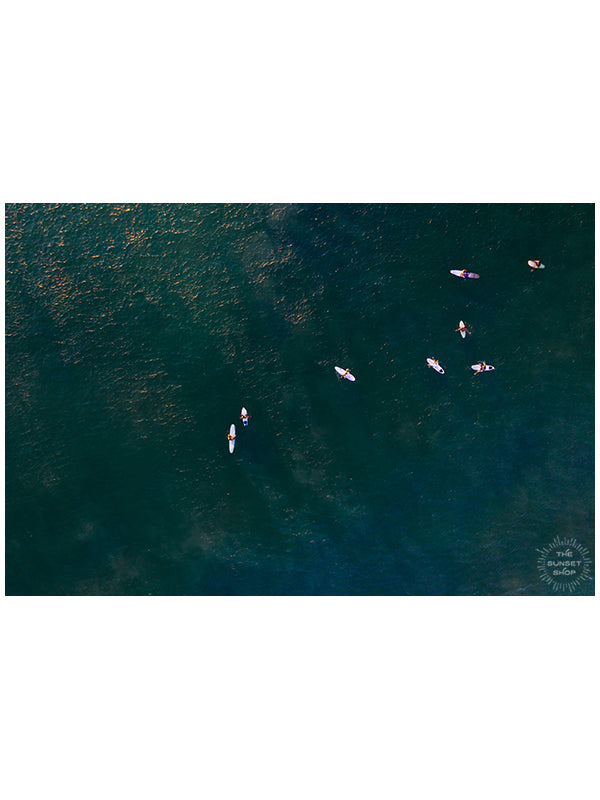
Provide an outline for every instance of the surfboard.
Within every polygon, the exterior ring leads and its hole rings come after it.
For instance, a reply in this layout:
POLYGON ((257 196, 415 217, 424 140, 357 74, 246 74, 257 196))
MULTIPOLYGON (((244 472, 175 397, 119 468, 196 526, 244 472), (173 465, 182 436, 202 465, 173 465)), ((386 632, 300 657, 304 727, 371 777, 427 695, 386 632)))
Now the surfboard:
MULTIPOLYGON (((495 369, 495 367, 491 365, 487 364, 486 365, 483 371, 491 371, 495 369)), ((475 365, 471 365, 471 369, 475 371, 481 371, 480 369, 480 365, 478 364, 473 364, 475 365)))
POLYGON ((240 418, 241 418, 245 427, 248 426, 249 420, 249 416, 245 407, 242 407, 241 412, 240 418))
POLYGON ((444 374, 444 370, 435 359, 431 358, 427 358, 427 364, 440 374, 444 374))
POLYGON ((477 279, 480 277, 479 274, 466 271, 458 270, 450 270, 450 273, 453 275, 464 278, 477 279))
MULTIPOLYGON (((466 338, 467 332, 466 330, 459 330, 460 334, 463 339, 466 338)), ((466 327, 464 321, 461 320, 459 323, 459 329, 465 327, 466 327)))
MULTIPOLYGON (((235 447, 235 438, 229 440, 229 452, 233 454, 235 447)), ((234 424, 231 424, 229 431, 229 435, 235 437, 236 433, 236 429, 234 424)))
POLYGON ((335 371, 342 377, 352 382, 356 380, 354 376, 349 372, 341 367, 335 366, 335 371))

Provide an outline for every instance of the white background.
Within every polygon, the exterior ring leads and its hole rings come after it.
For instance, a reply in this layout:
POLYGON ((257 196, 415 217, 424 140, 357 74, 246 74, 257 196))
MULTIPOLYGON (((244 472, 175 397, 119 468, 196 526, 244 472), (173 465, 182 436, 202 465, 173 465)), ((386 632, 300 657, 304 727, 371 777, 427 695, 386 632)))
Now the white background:
MULTIPOLYGON (((2 598, 4 744, 2 776, 10 800, 36 798, 229 798, 353 800, 357 798, 559 799, 590 796, 597 715, 597 605, 593 598, 2 598)), ((97 5, 31 0, 3 9, 3 193, 5 202, 594 202, 598 181, 596 154, 596 26, 592 3, 514 2, 268 2, 107 2, 97 5)))

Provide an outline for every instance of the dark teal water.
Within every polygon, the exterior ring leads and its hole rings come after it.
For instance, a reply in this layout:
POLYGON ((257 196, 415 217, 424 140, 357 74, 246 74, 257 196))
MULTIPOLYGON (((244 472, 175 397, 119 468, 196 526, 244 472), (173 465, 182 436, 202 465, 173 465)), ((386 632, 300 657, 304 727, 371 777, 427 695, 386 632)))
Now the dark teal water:
MULTIPOLYGON (((594 207, 589 205, 133 205, 10 205, 6 207, 6 594, 554 594, 538 570, 538 551, 558 536, 572 537, 594 557, 594 207), (229 454, 225 435, 245 404, 252 418, 248 429, 239 429, 235 455, 229 454), (492 374, 474 376, 468 365, 483 359, 497 367, 492 374), (463 267, 481 274, 480 281, 461 281, 448 272, 463 267), (437 356, 447 372, 442 377, 426 367, 426 356, 437 356), (356 384, 336 379, 335 364, 352 369, 356 384), (464 342, 454 330, 462 318, 474 333, 464 342), (531 273, 527 259, 541 258, 547 269, 531 273)), ((577 586, 575 594, 593 594, 591 578, 577 586)))

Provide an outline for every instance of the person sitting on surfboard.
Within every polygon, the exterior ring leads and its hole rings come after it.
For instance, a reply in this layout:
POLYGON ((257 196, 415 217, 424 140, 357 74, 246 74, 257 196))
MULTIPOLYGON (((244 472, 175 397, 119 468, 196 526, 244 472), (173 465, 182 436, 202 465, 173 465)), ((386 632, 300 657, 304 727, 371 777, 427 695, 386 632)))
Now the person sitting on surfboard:
POLYGON ((485 371, 486 365, 486 363, 481 361, 480 361, 476 363, 480 364, 479 365, 479 369, 473 374, 478 374, 481 372, 485 371))
POLYGON ((240 417, 241 420, 245 420, 249 419, 249 415, 247 414, 244 414, 240 415, 240 417))
POLYGON ((229 433, 227 434, 227 438, 229 441, 233 441, 236 437, 236 436, 234 433, 233 435, 229 433))
POLYGON ((463 332, 470 334, 471 333, 468 329, 466 325, 462 324, 464 325, 460 325, 456 330, 456 331, 463 332))
POLYGON ((541 263, 541 261, 539 260, 530 260, 529 259, 528 264, 531 268, 539 268, 541 263))
POLYGON ((345 377, 348 373, 349 375, 349 369, 347 369, 342 373, 340 374, 340 378, 345 377))
POLYGON ((461 277, 466 278, 468 274, 468 271, 465 269, 463 269, 460 274, 461 277))

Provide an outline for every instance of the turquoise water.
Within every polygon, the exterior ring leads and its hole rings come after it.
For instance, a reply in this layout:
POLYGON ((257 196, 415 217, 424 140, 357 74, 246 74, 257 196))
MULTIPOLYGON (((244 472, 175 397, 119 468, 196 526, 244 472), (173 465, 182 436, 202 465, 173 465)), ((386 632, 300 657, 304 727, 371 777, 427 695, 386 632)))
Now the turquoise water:
MULTIPOLYGON (((538 553, 557 536, 572 537, 594 557, 594 207, 586 205, 131 205, 8 205, 6 211, 6 594, 554 594, 537 567, 538 553), (228 453, 226 432, 245 404, 251 416, 249 428, 239 430, 234 456, 228 453), (475 377, 468 366, 481 359, 496 366, 495 372, 475 377), (479 272, 479 281, 463 281, 448 274, 453 267, 479 272), (336 379, 334 364, 352 369, 355 384, 336 379), (437 357, 447 372, 442 377, 426 367, 427 356, 437 357), (454 330, 463 318, 473 332, 464 342, 454 330), (531 272, 525 262, 539 257, 547 269, 531 272)), ((586 578, 573 593, 593 594, 594 581, 586 578)))

